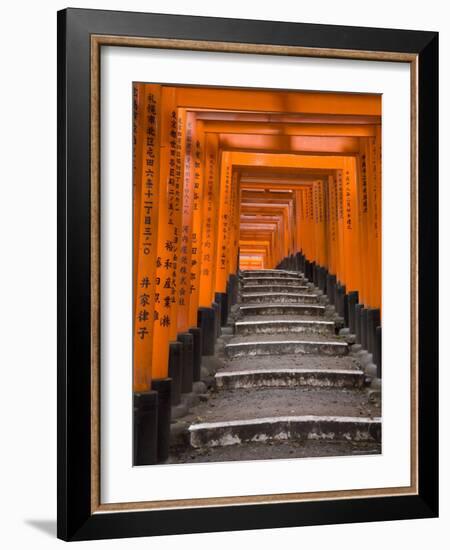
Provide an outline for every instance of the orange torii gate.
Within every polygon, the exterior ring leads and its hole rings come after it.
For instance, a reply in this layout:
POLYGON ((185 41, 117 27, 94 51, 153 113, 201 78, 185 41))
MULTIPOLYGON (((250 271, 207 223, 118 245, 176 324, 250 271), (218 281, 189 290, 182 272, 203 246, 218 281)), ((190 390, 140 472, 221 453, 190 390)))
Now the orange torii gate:
POLYGON ((283 225, 282 215, 254 214, 252 215, 242 214, 240 220, 240 239, 241 257, 245 252, 246 240, 255 239, 255 232, 257 231, 256 236, 261 241, 269 243, 270 247, 268 253, 267 266, 272 266, 283 259, 282 253, 281 242, 277 236, 282 229, 283 225))
POLYGON ((297 254, 316 268, 324 271, 348 291, 358 291, 360 304, 368 308, 381 309, 381 101, 377 95, 323 94, 312 92, 282 92, 136 84, 133 91, 134 257, 133 292, 134 392, 157 390, 160 400, 169 384, 169 374, 181 379, 170 386, 187 393, 193 382, 192 348, 196 326, 200 324, 207 341, 215 338, 211 331, 211 314, 215 316, 215 327, 226 312, 226 301, 241 258, 241 267, 274 267, 297 254), (182 366, 175 370, 176 349, 181 350, 182 366))
POLYGON ((276 92, 265 90, 223 88, 177 87, 177 94, 180 107, 202 110, 255 111, 298 115, 299 113, 304 114, 381 116, 381 107, 380 96, 376 94, 356 94, 326 93, 303 91, 290 91, 276 92))
MULTIPOLYGON (((232 157, 235 164, 241 166, 260 166, 273 167, 275 163, 277 166, 297 168, 315 168, 335 170, 345 170, 347 178, 344 197, 346 201, 345 206, 348 219, 354 223, 347 223, 344 244, 344 253, 346 260, 345 265, 353 267, 347 269, 343 283, 348 285, 352 290, 357 290, 360 285, 360 271, 356 261, 352 263, 352 253, 359 249, 359 243, 357 229, 353 230, 357 222, 358 212, 356 200, 357 195, 356 182, 354 176, 356 168, 355 157, 351 157, 331 155, 327 156, 311 155, 302 155, 263 153, 241 153, 233 152, 232 157)), ((311 259, 324 267, 328 267, 328 262, 323 250, 317 255, 316 241, 323 242, 321 236, 324 232, 325 218, 323 211, 324 192, 321 184, 317 183, 309 189, 308 201, 309 205, 308 214, 309 220, 314 219, 315 238, 312 240, 315 244, 314 255, 311 259)))
MULTIPOLYGON (((244 123, 236 121, 228 122, 206 122, 207 131, 213 130, 217 132, 226 131, 230 134, 220 133, 220 143, 227 148, 247 148, 252 146, 256 149, 287 149, 309 151, 323 151, 343 153, 351 153, 359 150, 359 139, 352 137, 341 137, 354 135, 363 136, 376 136, 376 125, 368 125, 361 130, 361 126, 349 125, 341 125, 338 132, 328 128, 328 134, 333 137, 318 137, 312 138, 306 134, 301 125, 295 125, 295 131, 288 125, 279 125, 275 132, 282 133, 287 127, 289 136, 263 136, 259 135, 257 139, 249 133, 242 135, 236 132, 238 128, 245 132, 259 132, 270 131, 270 125, 258 123, 254 129, 254 123, 244 123), (297 145, 295 141, 297 133, 303 134, 302 142, 297 145), (340 137, 335 137, 337 133, 340 137)), ((323 131, 327 126, 323 124, 310 125, 308 131, 311 131, 311 126, 315 126, 315 131, 323 131)), ((318 246, 322 247, 322 243, 319 239, 318 246)), ((323 258, 319 257, 318 261, 322 263, 323 258)), ((321 192, 319 188, 316 194, 321 192)))
MULTIPOLYGON (((324 263, 323 258, 317 257, 317 236, 322 236, 328 246, 328 256, 334 257, 336 273, 341 284, 347 285, 347 289, 361 291, 361 303, 370 308, 381 308, 381 285, 379 276, 368 279, 360 272, 361 264, 375 266, 380 254, 381 243, 373 238, 373 233, 379 235, 380 213, 376 200, 372 200, 370 205, 364 199, 360 181, 357 180, 357 168, 355 161, 361 162, 361 156, 353 156, 348 158, 342 157, 335 165, 328 162, 317 162, 321 170, 326 167, 337 174, 335 179, 328 178, 324 184, 318 183, 302 192, 300 196, 304 195, 303 207, 308 210, 302 229, 299 229, 299 237, 304 237, 301 247, 310 248, 310 260, 320 265, 324 263), (359 215, 364 214, 363 205, 366 204, 368 212, 376 211, 378 215, 368 214, 373 224, 365 229, 359 222, 359 215), (364 247, 360 232, 371 230, 372 250, 364 247), (331 229, 330 215, 334 216, 333 223, 333 241, 329 237, 331 229), (338 202, 339 209, 331 204, 330 195, 334 201, 338 202), (365 291, 366 287, 371 287, 371 294, 365 291), (314 234, 310 234, 313 226, 314 234), (311 242, 314 246, 311 250, 311 242)), ((272 162, 261 162, 261 157, 256 161, 249 164, 270 168, 272 162)), ((375 187, 374 196, 379 196, 379 180, 373 176, 371 180, 375 187)), ((253 181, 252 188, 265 188, 268 184, 260 185, 253 181)), ((329 270, 329 261, 327 257, 324 267, 329 270)), ((320 250, 324 253, 326 248, 321 245, 320 250)), ((248 180, 245 180, 245 188, 249 187, 248 180)), ((372 138, 375 145, 380 143, 372 138)), ((309 163, 300 164, 311 167, 309 163)), ((374 162, 374 174, 377 166, 374 162)), ((300 218, 299 226, 303 223, 300 218)), ((302 160, 307 157, 301 155, 302 160)), ((283 187, 289 187, 288 183, 283 187)))
MULTIPOLYGON (((290 237, 292 236, 292 232, 289 227, 291 222, 289 205, 283 204, 274 205, 261 203, 256 205, 253 203, 243 203, 241 207, 241 212, 245 214, 254 213, 252 214, 258 215, 263 213, 267 216, 271 216, 278 215, 279 219, 277 230, 277 235, 273 237, 275 242, 272 253, 274 264, 268 267, 274 267, 275 264, 280 261, 289 254, 290 246, 290 237)), ((240 241, 241 251, 245 253, 245 249, 242 249, 242 245, 240 241)), ((262 220, 258 216, 257 220, 262 220)), ((241 241, 243 236, 241 235, 241 241)))
MULTIPOLYGON (((310 124, 306 131, 300 124, 293 128, 291 124, 284 124, 274 128, 264 123, 249 123, 236 120, 219 122, 209 120, 206 124, 208 131, 220 132, 220 143, 228 148, 240 148, 253 147, 257 149, 275 148, 296 150, 295 141, 299 134, 305 136, 299 144, 298 150, 312 150, 338 152, 356 152, 359 147, 359 141, 353 136, 375 136, 377 125, 372 124, 363 126, 346 124, 338 126, 338 130, 328 127, 324 124, 310 124), (264 132, 282 134, 273 137, 263 136, 264 132), (308 132, 315 134, 322 133, 322 137, 311 138, 308 132), (257 139, 250 133, 259 134, 257 139), (323 133, 330 137, 323 138, 323 133), (287 138, 285 133, 292 137, 287 138), (241 132, 246 132, 243 136, 241 132)), ((248 116, 248 114, 231 115, 236 117, 248 116)), ((314 193, 321 193, 320 187, 314 193)), ((211 120, 211 112, 208 116, 211 120)), ((219 113, 223 117, 224 113, 219 113)))
POLYGON ((378 124, 369 123, 365 124, 354 124, 350 122, 346 124, 342 124, 326 122, 305 123, 293 122, 287 121, 283 123, 277 122, 262 122, 258 121, 248 122, 240 120, 239 117, 243 118, 248 116, 248 114, 232 114, 233 120, 223 120, 223 113, 208 111, 208 119, 204 120, 204 113, 200 111, 196 111, 198 119, 202 121, 206 132, 216 133, 225 135, 288 136, 303 136, 310 137, 314 136, 323 137, 327 136, 336 137, 376 137, 378 124), (221 118, 216 120, 210 117, 221 114, 221 118))

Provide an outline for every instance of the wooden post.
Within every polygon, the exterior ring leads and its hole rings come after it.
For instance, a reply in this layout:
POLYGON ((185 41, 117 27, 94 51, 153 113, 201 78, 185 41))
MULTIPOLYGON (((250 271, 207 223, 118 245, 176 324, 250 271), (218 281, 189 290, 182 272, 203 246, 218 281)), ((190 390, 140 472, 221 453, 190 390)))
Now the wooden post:
POLYGON ((160 86, 154 85, 135 85, 136 98, 140 103, 139 107, 144 111, 143 125, 139 124, 136 133, 135 144, 136 152, 140 151, 136 158, 141 160, 141 169, 135 171, 135 219, 138 225, 134 233, 135 237, 134 250, 135 259, 134 296, 134 390, 138 392, 148 391, 151 387, 152 374, 152 348, 154 328, 153 320, 155 305, 155 279, 156 267, 158 214, 159 210, 158 197, 158 189, 160 173, 160 138, 161 102, 160 86))

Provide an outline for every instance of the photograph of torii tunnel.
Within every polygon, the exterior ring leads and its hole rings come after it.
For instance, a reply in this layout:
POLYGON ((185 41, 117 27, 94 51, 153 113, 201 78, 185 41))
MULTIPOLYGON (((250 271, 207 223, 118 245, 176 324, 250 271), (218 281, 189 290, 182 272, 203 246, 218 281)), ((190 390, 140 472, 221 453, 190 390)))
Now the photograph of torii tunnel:
POLYGON ((382 95, 346 93, 134 83, 132 88, 133 188, 133 383, 133 465, 172 464, 381 454, 382 214, 381 149, 382 95))

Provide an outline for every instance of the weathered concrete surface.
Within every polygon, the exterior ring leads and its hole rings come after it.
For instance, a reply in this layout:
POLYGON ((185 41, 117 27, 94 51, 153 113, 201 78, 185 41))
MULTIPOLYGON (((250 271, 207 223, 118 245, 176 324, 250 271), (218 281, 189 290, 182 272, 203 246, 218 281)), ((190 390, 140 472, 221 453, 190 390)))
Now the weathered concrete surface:
POLYGON ((318 295, 314 294, 298 293, 290 292, 280 293, 264 292, 266 293, 254 292, 249 293, 246 291, 240 295, 243 304, 256 304, 265 303, 274 304, 283 303, 318 304, 318 295))
POLYGON ((272 284, 290 286, 297 286, 300 284, 304 284, 305 280, 299 277, 295 277, 263 276, 254 277, 247 277, 243 278, 241 282, 244 288, 245 288, 247 284, 263 284, 270 285, 272 284))
POLYGON ((217 370, 217 372, 229 372, 249 370, 268 369, 273 370, 294 368, 320 370, 351 370, 362 371, 361 366, 357 359, 350 355, 340 356, 312 355, 285 354, 287 355, 277 356, 275 361, 272 356, 260 356, 236 358, 225 363, 223 367, 217 370))
POLYGON ((291 387, 293 388, 272 388, 242 389, 212 392, 207 402, 200 403, 190 417, 192 423, 207 422, 213 422, 281 416, 302 416, 306 415, 321 416, 331 416, 377 417, 381 415, 380 403, 369 403, 366 392, 364 389, 331 388, 291 387))
POLYGON ((331 321, 296 319, 283 320, 270 318, 266 320, 254 320, 250 321, 246 320, 235 322, 235 334, 240 335, 267 334, 296 334, 300 333, 317 334, 334 334, 335 328, 335 324, 331 321))
MULTIPOLYGON (((234 322, 245 321, 257 321, 261 322, 280 321, 310 321, 314 322, 319 321, 319 322, 323 321, 335 323, 334 317, 328 316, 324 316, 320 313, 320 309, 318 315, 313 315, 307 314, 303 315, 296 312, 292 314, 288 314, 284 312, 280 314, 276 315, 271 315, 270 318, 256 314, 251 316, 250 311, 245 317, 241 316, 234 322)), ((337 335, 338 331, 332 331, 337 335)), ((312 309, 316 312, 316 307, 312 309)), ((242 307, 248 307, 246 306, 239 306, 242 307)))
POLYGON ((236 445, 245 442, 252 442, 276 440, 327 440, 360 441, 381 440, 381 422, 380 418, 320 416, 305 415, 303 416, 269 417, 255 419, 193 424, 189 428, 191 446, 196 448, 206 446, 210 447, 236 445))
POLYGON ((299 272, 292 271, 276 270, 253 270, 251 271, 243 271, 241 279, 247 279, 265 277, 290 278, 288 279, 293 278, 302 280, 306 280, 303 274, 299 272))
MULTIPOLYGON (((243 343, 252 341, 256 342, 271 341, 279 341, 280 337, 276 334, 268 335, 261 334, 263 335, 256 335, 246 336, 236 335, 228 339, 227 344, 236 343, 243 343)), ((320 342, 331 342, 346 343, 345 338, 339 336, 335 334, 309 334, 307 340, 310 340, 320 342)), ((293 335, 289 335, 285 338, 283 338, 283 341, 287 341, 291 340, 295 341, 300 340, 305 340, 304 336, 300 337, 294 334, 293 335)))
POLYGON ((216 342, 216 355, 203 362, 202 371, 207 377, 207 390, 197 396, 198 403, 181 419, 174 419, 171 463, 261 459, 312 456, 334 456, 358 454, 372 454, 381 452, 381 393, 379 388, 368 387, 370 379, 364 370, 370 358, 360 354, 350 353, 346 335, 337 334, 342 325, 326 296, 296 272, 273 270, 241 273, 238 300, 229 317, 230 328, 216 342), (299 303, 282 303, 293 298, 299 303), (264 303, 242 303, 256 300, 264 303))
POLYGON ((276 293, 306 293, 310 291, 310 287, 306 285, 291 285, 289 286, 277 284, 249 284, 249 283, 242 286, 242 292, 249 293, 261 293, 265 292, 276 293))
POLYGON ((282 315, 300 315, 323 316, 325 312, 325 306, 314 304, 248 304, 240 306, 240 313, 243 315, 265 315, 269 316, 282 315))
POLYGON ((216 373, 215 377, 217 389, 224 389, 253 388, 262 387, 297 387, 301 386, 318 387, 362 387, 365 377, 362 371, 339 369, 315 369, 289 368, 287 369, 263 369, 223 372, 216 373))
POLYGON ((295 336, 290 334, 283 338, 278 335, 265 334, 245 337, 237 336, 224 346, 225 355, 229 358, 233 358, 243 356, 266 355, 303 354, 346 355, 348 352, 348 344, 335 336, 326 336, 318 334, 301 336, 295 336))
POLYGON ((250 342, 229 344, 225 347, 225 351, 228 357, 232 358, 236 357, 260 355, 281 355, 285 353, 292 354, 315 354, 338 355, 344 355, 348 353, 348 347, 346 343, 326 342, 299 340, 293 340, 285 341, 281 340, 272 342, 250 342))
POLYGON ((235 461, 249 461, 275 459, 291 459, 317 457, 358 456, 368 456, 381 453, 381 444, 375 441, 347 441, 325 440, 312 440, 249 442, 231 446, 219 447, 206 447, 194 448, 184 442, 189 440, 189 434, 187 430, 181 446, 173 450, 167 463, 201 463, 235 461))

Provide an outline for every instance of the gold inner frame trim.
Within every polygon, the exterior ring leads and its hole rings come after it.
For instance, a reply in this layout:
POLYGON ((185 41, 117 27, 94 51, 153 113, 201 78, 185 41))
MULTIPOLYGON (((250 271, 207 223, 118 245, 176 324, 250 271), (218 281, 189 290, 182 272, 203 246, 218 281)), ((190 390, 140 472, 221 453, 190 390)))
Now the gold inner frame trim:
POLYGON ((417 117, 418 95, 418 54, 338 49, 206 41, 100 35, 91 35, 91 90, 90 94, 91 114, 91 167, 90 171, 91 183, 91 513, 106 513, 139 510, 153 510, 212 507, 235 505, 266 504, 297 502, 402 496, 418 494, 418 271, 418 121, 417 117), (411 413, 410 486, 386 488, 275 494, 154 501, 130 502, 103 504, 100 500, 100 331, 100 96, 100 51, 102 46, 157 48, 198 51, 327 58, 400 62, 410 64, 411 86, 411 147, 411 190, 410 195, 411 219, 411 413))

